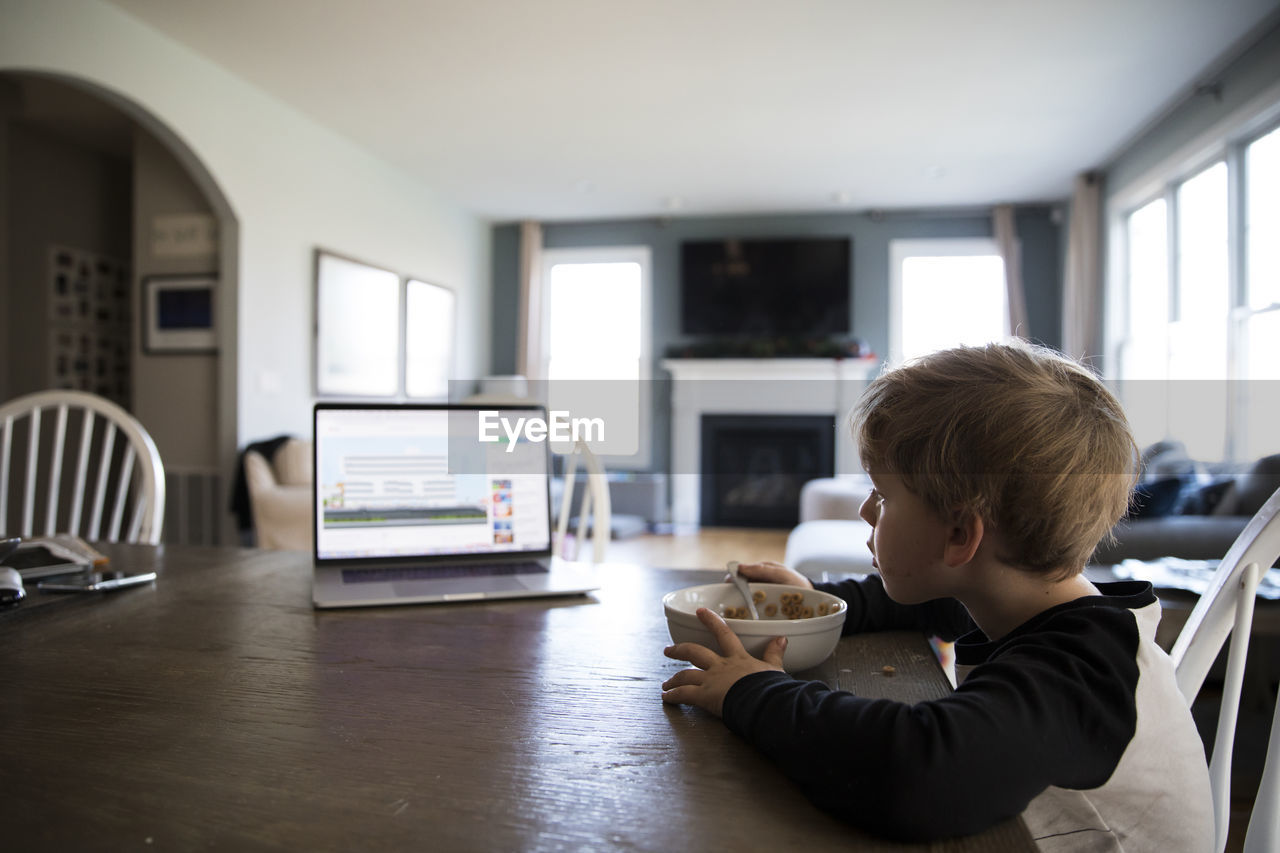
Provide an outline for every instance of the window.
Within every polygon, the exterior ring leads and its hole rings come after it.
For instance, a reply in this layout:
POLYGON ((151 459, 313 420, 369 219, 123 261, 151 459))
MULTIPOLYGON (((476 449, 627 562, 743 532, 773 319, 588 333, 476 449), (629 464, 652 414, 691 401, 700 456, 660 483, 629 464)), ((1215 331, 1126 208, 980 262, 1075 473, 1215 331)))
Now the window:
POLYGON ((405 393, 407 397, 417 399, 447 400, 449 396, 449 382, 453 366, 453 334, 456 323, 456 300, 452 290, 438 285, 409 278, 405 283, 405 393))
POLYGON ((452 290, 420 280, 404 279, 394 272, 318 250, 316 254, 316 395, 447 400, 454 344, 455 300, 452 290))
POLYGON ((1140 443, 1144 446, 1170 434, 1171 424, 1176 424, 1177 436, 1195 459, 1219 459, 1223 454, 1228 426, 1227 374, 1230 306, 1227 258, 1227 171, 1225 161, 1218 161, 1167 189, 1165 193, 1129 215, 1126 230, 1129 252, 1126 309, 1128 332, 1122 363, 1126 383, 1120 392, 1140 443))
POLYGON ((1237 334, 1240 339, 1240 374, 1246 379, 1241 396, 1242 417, 1238 441, 1243 459, 1255 459, 1280 449, 1276 426, 1280 411, 1274 380, 1280 380, 1280 216, 1280 128, 1276 128, 1245 147, 1242 159, 1245 208, 1242 226, 1244 249, 1244 295, 1237 334))
POLYGON ((542 287, 541 376, 548 381, 547 408, 602 417, 607 426, 604 442, 592 446, 609 467, 644 468, 649 462, 649 413, 652 395, 646 381, 650 376, 651 346, 650 295, 650 251, 647 246, 545 250, 543 254, 542 287))
POLYGON ((937 240, 893 240, 890 245, 891 267, 890 309, 890 362, 895 364, 940 349, 961 345, 979 345, 1009 337, 1007 299, 1003 262, 995 242, 988 239, 941 239, 937 240))
POLYGON ((1113 365, 1120 392, 1141 446, 1170 437, 1184 442, 1191 457, 1207 461, 1247 461, 1280 450, 1280 438, 1273 427, 1278 412, 1276 386, 1261 380, 1280 380, 1280 243, 1273 236, 1280 233, 1280 128, 1256 138, 1223 142, 1210 162, 1176 172, 1138 205, 1121 206, 1115 230, 1124 258, 1113 281, 1111 305, 1118 318, 1111 326, 1113 365))
POLYGON ((1244 174, 1246 209, 1244 227, 1244 238, 1247 250, 1246 277, 1249 309, 1256 311, 1273 311, 1280 308, 1280 240, 1276 239, 1280 232, 1280 127, 1245 147, 1244 174))
POLYGON ((1167 328, 1170 316, 1167 258, 1167 205, 1161 197, 1149 203, 1131 215, 1128 221, 1129 262, 1127 271, 1129 283, 1126 306, 1129 328, 1128 338, 1123 351, 1123 375, 1132 379, 1165 379, 1167 372, 1167 328))
POLYGON ((326 395, 393 396, 399 388, 398 356, 399 350, 399 278, 396 273, 318 251, 316 272, 317 340, 317 394, 326 395))

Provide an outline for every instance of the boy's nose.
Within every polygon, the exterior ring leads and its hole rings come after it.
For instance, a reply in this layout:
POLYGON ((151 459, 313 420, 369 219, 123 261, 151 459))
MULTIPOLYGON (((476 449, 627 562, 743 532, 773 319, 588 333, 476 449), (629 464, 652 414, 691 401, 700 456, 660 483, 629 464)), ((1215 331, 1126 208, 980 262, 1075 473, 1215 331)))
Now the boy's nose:
POLYGON ((879 505, 874 494, 869 494, 864 500, 860 506, 859 511, 859 516, 868 523, 874 526, 878 518, 878 509, 879 505))

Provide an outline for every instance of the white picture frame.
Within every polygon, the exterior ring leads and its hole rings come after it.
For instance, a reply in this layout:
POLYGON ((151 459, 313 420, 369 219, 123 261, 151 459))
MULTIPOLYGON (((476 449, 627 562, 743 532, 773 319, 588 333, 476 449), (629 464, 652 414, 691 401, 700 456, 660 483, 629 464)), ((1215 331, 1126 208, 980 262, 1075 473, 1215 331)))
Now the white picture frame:
POLYGON ((318 397, 397 397, 401 390, 402 328, 401 278, 398 273, 317 248, 315 255, 315 309, 316 313, 315 390, 318 397))
POLYGON ((217 280, 213 275, 192 275, 188 276, 150 276, 143 280, 144 326, 143 348, 147 354, 212 353, 217 351, 215 319, 215 307, 217 280))
POLYGON ((456 296, 453 290, 445 286, 415 278, 405 280, 405 393, 407 398, 417 400, 448 401, 454 362, 456 315, 456 296))

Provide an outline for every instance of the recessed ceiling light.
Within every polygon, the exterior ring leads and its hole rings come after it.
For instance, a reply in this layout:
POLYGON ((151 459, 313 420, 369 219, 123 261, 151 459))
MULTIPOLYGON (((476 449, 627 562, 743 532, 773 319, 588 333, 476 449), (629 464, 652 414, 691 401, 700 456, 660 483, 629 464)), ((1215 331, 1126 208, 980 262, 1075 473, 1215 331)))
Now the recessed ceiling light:
POLYGON ((850 203, 851 199, 851 195, 848 191, 842 190, 838 190, 831 193, 830 199, 833 204, 840 205, 846 205, 850 203))

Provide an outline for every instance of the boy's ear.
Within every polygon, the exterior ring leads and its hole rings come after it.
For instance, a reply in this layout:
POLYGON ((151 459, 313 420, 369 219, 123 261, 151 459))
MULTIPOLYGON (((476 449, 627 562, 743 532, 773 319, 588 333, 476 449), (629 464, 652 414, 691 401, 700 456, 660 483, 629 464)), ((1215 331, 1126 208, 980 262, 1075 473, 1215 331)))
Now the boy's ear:
POLYGON ((983 538, 985 531, 983 520, 977 513, 965 511, 957 511, 953 517, 944 551, 944 562, 950 567, 959 567, 971 561, 974 557, 983 538))

